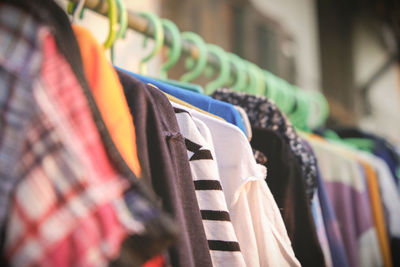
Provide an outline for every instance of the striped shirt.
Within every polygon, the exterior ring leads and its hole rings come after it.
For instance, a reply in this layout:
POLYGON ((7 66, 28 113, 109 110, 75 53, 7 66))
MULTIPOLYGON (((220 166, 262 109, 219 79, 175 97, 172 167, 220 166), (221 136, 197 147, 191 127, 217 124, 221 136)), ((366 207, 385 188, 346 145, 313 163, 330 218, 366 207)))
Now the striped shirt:
POLYGON ((196 195, 201 213, 204 227, 209 246, 212 261, 214 266, 245 266, 244 259, 231 221, 225 197, 223 193, 216 161, 214 160, 215 154, 213 150, 212 138, 207 126, 198 121, 195 122, 189 113, 179 109, 175 109, 178 123, 182 134, 185 138, 185 142, 196 192, 196 195))

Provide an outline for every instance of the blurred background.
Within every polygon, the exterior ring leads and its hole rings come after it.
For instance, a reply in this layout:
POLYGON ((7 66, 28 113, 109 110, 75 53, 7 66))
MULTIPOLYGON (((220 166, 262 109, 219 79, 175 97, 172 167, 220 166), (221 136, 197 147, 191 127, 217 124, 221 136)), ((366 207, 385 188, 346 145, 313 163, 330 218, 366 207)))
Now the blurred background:
MULTIPOLYGON (((181 31, 193 31, 203 37, 206 42, 215 44, 248 60, 305 90, 318 90, 324 93, 330 105, 330 115, 327 126, 355 126, 385 137, 393 143, 400 144, 400 53, 400 1, 396 0, 184 0, 154 0, 140 1, 126 0, 127 7, 133 11, 151 11, 176 23, 181 31)), ((142 45, 144 37, 129 29, 126 39, 117 42, 115 64, 132 71, 138 71, 139 60, 153 47, 151 43, 144 49, 142 45)), ((88 10, 83 19, 78 22, 89 28, 101 42, 106 38, 107 19, 88 10)), ((162 60, 162 55, 150 62, 149 75, 157 73, 162 60)), ((170 78, 179 78, 183 71, 183 62, 170 71, 170 78)), ((65 6, 65 1, 59 2, 65 6)))

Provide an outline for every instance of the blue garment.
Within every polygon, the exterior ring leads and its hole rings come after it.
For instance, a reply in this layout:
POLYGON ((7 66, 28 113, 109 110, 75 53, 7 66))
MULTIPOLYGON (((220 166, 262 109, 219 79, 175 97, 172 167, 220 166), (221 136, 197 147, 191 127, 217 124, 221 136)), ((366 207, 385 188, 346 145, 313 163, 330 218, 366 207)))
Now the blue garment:
POLYGON ((238 111, 230 104, 222 101, 216 100, 208 96, 186 90, 180 88, 149 77, 147 77, 134 73, 121 69, 117 67, 119 69, 133 76, 141 81, 145 83, 149 83, 154 85, 164 92, 182 100, 183 101, 196 107, 222 118, 228 122, 239 127, 246 135, 245 127, 243 123, 242 119, 238 111))

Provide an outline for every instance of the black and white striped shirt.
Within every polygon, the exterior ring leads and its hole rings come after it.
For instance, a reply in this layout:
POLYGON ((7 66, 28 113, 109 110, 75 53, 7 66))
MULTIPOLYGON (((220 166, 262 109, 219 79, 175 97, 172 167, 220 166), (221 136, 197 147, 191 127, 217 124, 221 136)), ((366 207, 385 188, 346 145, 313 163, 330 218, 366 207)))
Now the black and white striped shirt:
POLYGON ((182 134, 185 138, 185 141, 197 198, 203 220, 203 224, 208 242, 212 261, 214 266, 245 266, 245 262, 231 221, 224 193, 221 184, 217 163, 214 159, 215 155, 211 135, 207 126, 196 124, 190 114, 183 110, 175 108, 176 117, 182 134))

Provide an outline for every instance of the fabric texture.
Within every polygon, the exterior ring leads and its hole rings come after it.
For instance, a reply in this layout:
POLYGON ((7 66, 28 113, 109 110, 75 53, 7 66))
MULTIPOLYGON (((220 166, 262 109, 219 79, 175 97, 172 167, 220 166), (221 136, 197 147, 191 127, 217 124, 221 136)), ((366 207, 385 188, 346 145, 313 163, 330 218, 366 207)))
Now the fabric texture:
POLYGON ((327 193, 336 214, 339 224, 350 266, 383 266, 383 259, 379 244, 378 237, 371 212, 370 203, 370 198, 362 166, 348 155, 348 150, 335 143, 336 144, 327 143, 326 141, 313 138, 309 140, 318 158, 321 175, 323 178, 327 193))
POLYGON ((313 197, 314 192, 317 186, 316 179, 317 181, 316 166, 317 162, 315 156, 307 150, 302 141, 287 118, 272 101, 267 98, 248 94, 241 92, 235 92, 229 89, 218 89, 211 95, 216 99, 240 106, 245 110, 252 126, 274 130, 281 134, 286 142, 290 145, 290 148, 295 155, 300 165, 302 171, 302 175, 305 181, 305 189, 310 202, 313 197))
MULTIPOLYGON (((70 111, 73 115, 76 107, 80 112, 76 117, 68 118, 67 126, 76 126, 71 129, 56 119, 60 112, 54 113, 54 104, 47 97, 55 91, 79 86, 62 57, 57 54, 54 40, 46 28, 39 28, 32 18, 10 6, 2 6, 0 17, 9 22, 19 19, 19 23, 8 23, 10 34, 19 45, 6 47, 8 63, 2 64, 2 69, 17 80, 21 78, 17 72, 23 70, 24 62, 17 60, 25 55, 20 48, 30 44, 29 40, 37 33, 44 52, 39 72, 33 77, 33 88, 27 92, 24 86, 13 87, 13 82, 6 84, 5 96, 20 95, 30 96, 28 103, 18 102, 18 98, 4 98, 18 112, 22 104, 24 108, 29 108, 31 119, 23 123, 23 128, 17 130, 26 133, 20 140, 22 147, 13 175, 18 182, 13 193, 4 245, 5 254, 11 264, 17 266, 25 266, 36 264, 41 266, 68 265, 105 266, 107 259, 117 256, 122 239, 130 229, 125 228, 119 216, 128 214, 127 209, 122 213, 117 212, 117 206, 124 208, 122 194, 128 184, 115 173, 108 162, 95 128, 86 104, 85 112, 85 98, 74 99, 75 104, 70 111), (97 154, 97 162, 86 159, 79 152, 89 155, 97 154), (77 127, 77 121, 82 119, 88 123, 83 127, 77 127), (85 241, 79 240, 83 231, 85 235, 85 241), (108 244, 107 248, 99 246, 100 243, 108 244), (20 29, 12 29, 19 25, 20 29), (67 245, 76 244, 72 248, 67 245), (76 257, 68 257, 71 253, 76 257), (103 193, 107 189, 107 196, 103 193), (30 36, 22 30, 29 32, 30 36)), ((134 228, 135 224, 130 224, 130 228, 134 228)), ((130 216, 123 216, 126 220, 130 216)), ((22 80, 22 85, 27 81, 22 80)))
POLYGON ((139 177, 141 176, 140 166, 137 154, 135 131, 134 125, 124 95, 123 89, 119 81, 118 76, 112 66, 107 60, 105 56, 105 52, 103 46, 97 42, 90 32, 84 28, 73 24, 73 29, 80 48, 86 77, 101 113, 104 120, 113 140, 124 159, 135 174, 139 177))
POLYGON ((157 80, 134 73, 129 73, 146 84, 147 83, 152 84, 161 90, 186 102, 203 110, 213 114, 222 118, 228 122, 235 125, 241 129, 245 134, 245 128, 243 124, 242 119, 239 113, 231 104, 216 100, 208 96, 196 93, 168 84, 161 82, 157 80))
POLYGON ((299 266, 300 264, 294 255, 293 250, 276 203, 264 180, 266 176, 265 166, 257 165, 253 157, 251 148, 245 135, 236 127, 230 124, 216 119, 175 103, 172 103, 174 107, 186 110, 195 118, 200 120, 207 125, 211 132, 215 150, 217 164, 221 179, 222 186, 225 196, 233 225, 247 266, 299 266))
MULTIPOLYGON (((372 153, 376 156, 382 159, 386 164, 390 170, 392 179, 396 183, 397 187, 397 195, 400 195, 400 187, 399 183, 400 179, 400 155, 394 146, 382 138, 378 136, 357 129, 341 128, 336 128, 335 131, 340 137, 345 138, 366 138, 374 142, 374 147, 372 153)), ((392 235, 390 240, 391 246, 393 266, 400 266, 400 237, 392 235)), ((382 194, 385 200, 388 196, 386 192, 382 194)), ((391 202, 396 204, 396 201, 391 202)), ((396 199, 394 196, 392 199, 396 199)), ((386 219, 389 221, 391 219, 386 219)))
POLYGON ((318 194, 315 194, 311 205, 312 213, 314 220, 318 237, 324 256, 326 266, 329 267, 333 266, 331 252, 330 254, 330 249, 328 240, 325 225, 322 216, 323 216, 319 199, 318 194))
POLYGON ((385 161, 389 167, 392 174, 394 180, 397 185, 399 185, 400 178, 397 172, 400 168, 400 156, 395 147, 383 138, 373 134, 356 129, 348 128, 335 128, 334 130, 340 137, 345 138, 366 138, 372 140, 374 143, 374 147, 372 153, 385 161))
POLYGON ((305 190, 305 183, 302 177, 301 169, 297 160, 287 143, 280 134, 275 131, 262 128, 253 127, 253 137, 251 142, 251 146, 265 154, 268 159, 265 165, 268 171, 268 175, 266 181, 272 193, 281 213, 296 256, 300 263, 304 266, 324 266, 325 262, 316 231, 310 207, 305 190))
POLYGON ((191 173, 184 139, 179 130, 174 111, 168 100, 161 91, 145 84, 123 71, 119 70, 117 72, 125 94, 135 126, 137 147, 140 152, 138 156, 146 182, 151 186, 162 204, 163 209, 172 214, 181 230, 179 239, 169 250, 170 259, 173 266, 212 266, 208 245, 197 200, 191 173))
POLYGON ((246 132, 246 136, 247 136, 249 141, 251 140, 252 136, 252 131, 250 122, 246 112, 242 107, 238 106, 234 106, 235 109, 240 113, 243 123, 245 127, 246 132))
MULTIPOLYGON (((396 185, 391 173, 389 166, 379 157, 365 153, 361 153, 362 159, 372 167, 377 177, 376 183, 378 183, 376 189, 379 190, 381 203, 383 207, 382 211, 385 219, 384 231, 387 226, 387 232, 390 239, 392 260, 392 266, 398 266, 398 254, 400 250, 399 243, 400 245, 400 213, 398 212, 400 209, 400 195, 396 189, 396 185)), ((388 242, 384 236, 382 242, 388 242)), ((386 254, 387 252, 387 246, 386 249, 386 254)))
POLYGON ((382 255, 383 259, 384 266, 390 267, 393 266, 389 243, 387 230, 386 229, 386 225, 381 198, 381 194, 380 194, 377 174, 375 171, 374 167, 367 162, 359 158, 359 162, 364 170, 366 180, 370 198, 371 210, 372 215, 375 227, 377 232, 378 240, 382 255))
POLYGON ((210 131, 205 124, 200 121, 195 122, 189 113, 183 110, 174 108, 180 130, 184 137, 197 197, 203 221, 204 228, 208 242, 213 266, 245 266, 244 260, 230 217, 224 193, 223 194, 220 178, 210 131))
MULTIPOLYGON (((91 109, 94 103, 87 100, 67 61, 59 54, 54 39, 49 32, 49 28, 42 26, 30 15, 15 7, 2 4, 0 9, 1 37, 11 42, 2 44, 0 68, 4 95, 2 100, 9 108, 2 110, 3 125, 8 128, 10 133, 23 133, 23 135, 14 135, 15 141, 3 137, 3 149, 12 146, 12 150, 0 152, 16 156, 8 159, 10 166, 16 166, 11 172, 7 166, 1 166, 2 172, 7 171, 12 178, 13 190, 11 205, 2 203, 2 210, 8 210, 9 215, 5 233, 5 256, 11 265, 22 266, 36 264, 42 266, 103 266, 118 255, 122 240, 128 234, 135 233, 136 239, 146 245, 148 253, 158 253, 171 241, 159 237, 161 229, 156 227, 168 222, 164 220, 161 224, 155 225, 160 213, 131 180, 121 176, 114 168, 116 162, 111 162, 101 137, 105 136, 105 128, 99 129, 92 116, 99 113, 91 109), (151 235, 147 235, 148 225, 158 238, 152 245, 151 235), (134 195, 136 201, 131 206, 127 206, 126 197, 134 195), (21 149, 15 146, 15 142, 21 144, 21 149)), ((134 255, 130 264, 139 265, 142 261, 141 255, 134 255)), ((118 151, 112 151, 113 159, 120 158, 118 151)), ((135 254, 135 250, 130 250, 129 254, 135 254)), ((133 174, 128 178, 135 178, 133 174)))
POLYGON ((318 176, 318 190, 317 190, 322 213, 322 217, 324 221, 325 229, 331 255, 332 263, 333 267, 349 267, 348 257, 346 253, 343 238, 339 228, 339 223, 337 218, 325 187, 325 183, 321 176, 320 172, 321 171, 317 170, 318 176))

